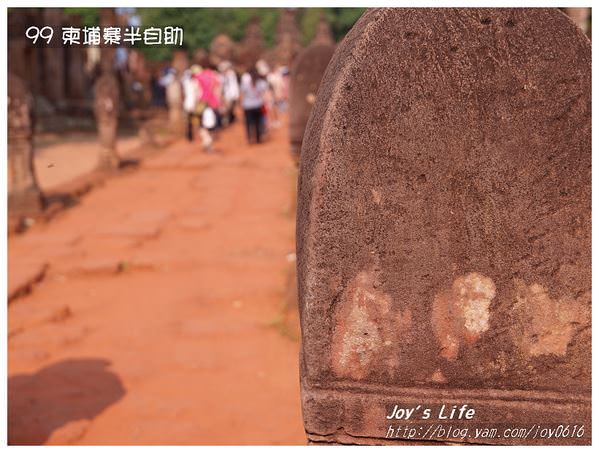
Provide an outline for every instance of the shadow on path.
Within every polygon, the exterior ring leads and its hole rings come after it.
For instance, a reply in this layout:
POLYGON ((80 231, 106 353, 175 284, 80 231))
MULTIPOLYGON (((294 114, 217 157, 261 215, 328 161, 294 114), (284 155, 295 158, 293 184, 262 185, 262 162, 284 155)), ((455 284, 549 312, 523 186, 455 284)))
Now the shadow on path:
POLYGON ((59 362, 43 368, 34 374, 21 374, 8 377, 8 445, 35 445, 44 444, 55 430, 70 422, 84 419, 91 420, 105 409, 119 400, 124 396, 125 390, 119 377, 107 369, 111 362, 103 359, 73 359, 59 362))

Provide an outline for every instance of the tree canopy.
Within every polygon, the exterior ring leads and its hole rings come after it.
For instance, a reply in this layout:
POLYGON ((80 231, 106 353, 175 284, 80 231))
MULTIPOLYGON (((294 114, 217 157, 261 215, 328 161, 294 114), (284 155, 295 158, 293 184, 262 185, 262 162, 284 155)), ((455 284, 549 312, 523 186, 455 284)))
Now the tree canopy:
MULTIPOLYGON (((172 26, 181 26, 184 31, 184 48, 190 52, 198 48, 208 49, 211 41, 218 33, 225 33, 238 43, 243 38, 246 26, 253 17, 258 18, 267 47, 274 45, 277 23, 281 10, 271 8, 136 8, 134 14, 139 16, 142 26, 153 26, 157 27, 172 26)), ((319 20, 322 14, 329 21, 335 40, 340 40, 346 34, 363 12, 365 8, 298 8, 297 23, 301 34, 302 44, 306 45, 313 37, 319 20)), ((78 14, 82 16, 84 26, 98 25, 99 19, 98 8, 66 8, 65 13, 70 14, 78 14)), ((166 47, 140 47, 150 60, 164 60, 169 59, 173 49, 166 47)))

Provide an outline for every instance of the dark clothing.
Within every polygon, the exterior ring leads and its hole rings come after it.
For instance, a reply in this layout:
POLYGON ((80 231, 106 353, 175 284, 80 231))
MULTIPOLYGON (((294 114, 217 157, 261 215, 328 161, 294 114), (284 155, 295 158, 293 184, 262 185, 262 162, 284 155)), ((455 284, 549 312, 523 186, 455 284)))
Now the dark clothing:
POLYGON ((194 131, 198 129, 200 124, 201 124, 201 115, 193 113, 188 113, 187 130, 187 138, 189 142, 193 141, 195 135, 194 131))
POLYGON ((263 123, 262 119, 263 115, 262 111, 262 107, 258 108, 250 109, 244 109, 244 113, 245 117, 246 127, 248 142, 251 143, 253 142, 253 138, 255 135, 255 142, 260 144, 263 131, 263 123))

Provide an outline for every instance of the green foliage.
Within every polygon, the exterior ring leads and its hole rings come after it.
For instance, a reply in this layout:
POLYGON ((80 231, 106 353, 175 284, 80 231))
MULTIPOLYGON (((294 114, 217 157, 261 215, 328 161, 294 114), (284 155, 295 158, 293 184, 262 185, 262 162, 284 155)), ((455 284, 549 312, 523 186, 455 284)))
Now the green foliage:
POLYGON ((302 39, 302 45, 307 46, 314 36, 319 22, 322 14, 326 17, 325 8, 305 8, 300 11, 299 26, 302 39))
MULTIPOLYGON (((271 8, 141 8, 136 11, 141 18, 143 26, 181 26, 184 30, 184 48, 190 52, 198 48, 208 49, 211 41, 218 33, 225 33, 237 42, 241 41, 245 33, 245 29, 252 18, 256 16, 259 20, 266 45, 270 47, 274 45, 277 23, 279 16, 279 10, 271 8)), ((341 40, 365 10, 365 8, 299 8, 298 13, 298 24, 301 34, 302 44, 307 45, 314 36, 318 22, 322 14, 330 22, 334 37, 337 41, 341 40)), ((150 47, 141 49, 151 60, 164 60, 169 59, 172 52, 171 48, 150 47)))
POLYGON ((330 12, 334 19, 329 19, 331 23, 332 29, 334 36, 337 41, 341 40, 349 31, 367 8, 330 8, 330 12))
POLYGON ((98 26, 99 24, 100 16, 98 8, 64 8, 64 13, 67 15, 78 15, 82 17, 82 25, 87 27, 98 26))
MULTIPOLYGON (((153 26, 157 27, 174 26, 182 27, 184 31, 184 43, 183 48, 191 54, 195 49, 201 48, 208 49, 213 38, 220 33, 225 33, 237 42, 241 41, 245 33, 245 29, 252 18, 258 17, 266 45, 271 48, 275 42, 277 23, 281 10, 272 8, 137 8, 135 13, 140 17, 142 26, 146 27, 153 26)), ((340 41, 363 12, 365 8, 298 8, 298 24, 303 45, 307 45, 313 37, 320 17, 324 15, 330 23, 335 39, 340 41)), ((99 8, 65 8, 65 14, 77 14, 82 16, 84 26, 99 26, 99 8)), ((172 47, 151 46, 147 47, 139 46, 140 50, 151 60, 158 61, 171 59, 172 47)))
POLYGON ((302 44, 307 45, 314 36, 321 16, 322 14, 329 23, 336 41, 342 40, 345 35, 349 31, 360 16, 362 15, 366 8, 301 8, 299 16, 299 24, 302 37, 302 44))
MULTIPOLYGON (((277 22, 280 13, 276 10, 269 8, 141 8, 136 11, 141 19, 143 26, 154 26, 158 27, 171 26, 181 26, 184 31, 184 48, 190 52, 198 48, 208 49, 211 41, 218 33, 224 33, 228 35, 235 41, 239 41, 243 38, 247 25, 254 16, 259 19, 265 42, 267 46, 272 46, 274 42, 277 22)), ((169 59, 172 48, 142 48, 149 59, 158 60, 169 59)))

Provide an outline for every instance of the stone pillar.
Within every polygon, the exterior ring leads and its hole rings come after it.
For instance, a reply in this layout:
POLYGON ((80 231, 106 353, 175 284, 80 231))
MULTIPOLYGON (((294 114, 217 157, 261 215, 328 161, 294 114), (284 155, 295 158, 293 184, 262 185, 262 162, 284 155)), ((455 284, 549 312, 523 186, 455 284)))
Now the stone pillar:
MULTIPOLYGON (((100 55, 100 69, 101 73, 94 85, 94 111, 98 132, 98 137, 101 148, 98 165, 99 170, 112 170, 118 167, 120 159, 117 152, 117 143, 118 121, 120 102, 120 89, 118 80, 116 76, 114 62, 116 50, 114 47, 102 47, 100 55)), ((101 8, 100 13, 100 27, 118 26, 118 22, 114 8, 101 8)))
POLYGON ((8 70, 23 80, 32 94, 39 94, 40 90, 40 70, 39 66, 40 52, 44 48, 33 46, 25 34, 27 29, 33 25, 39 26, 38 13, 35 9, 19 8, 12 8, 8 13, 7 20, 8 24, 8 70))
POLYGON ((34 146, 33 142, 34 124, 33 99, 24 82, 17 76, 9 72, 8 77, 8 109, 7 113, 8 125, 7 131, 8 139, 8 209, 10 217, 16 218, 34 214, 42 208, 42 196, 36 179, 34 167, 34 146))
POLYGON ((310 442, 373 443, 591 444, 591 45, 587 37, 559 10, 534 8, 496 9, 397 9, 368 10, 338 47, 326 71, 304 140, 300 165, 297 225, 298 276, 301 326, 301 390, 305 428, 310 442), (569 437, 510 437, 506 429, 558 428, 569 424, 569 437), (473 429, 497 429, 496 437, 476 437, 473 429), (471 438, 460 435, 469 427, 471 438))
POLYGON ((334 45, 335 41, 333 35, 330 25, 326 19, 324 15, 321 15, 319 22, 317 26, 316 32, 312 43, 319 43, 323 44, 334 45))
MULTIPOLYGON (((110 46, 101 46, 100 57, 100 69, 101 73, 115 73, 115 61, 116 47, 110 46)), ((119 26, 118 19, 115 10, 112 8, 100 8, 100 25, 101 29, 108 27, 115 27, 119 26)))
POLYGON ((94 111, 98 132, 98 137, 101 148, 101 152, 98 165, 100 169, 105 170, 117 168, 120 160, 116 149, 119 109, 120 98, 118 81, 112 72, 104 72, 97 80, 94 87, 94 111))
POLYGON ((247 26, 244 37, 239 46, 239 50, 237 58, 237 62, 240 70, 245 71, 250 69, 262 56, 265 49, 263 37, 258 19, 254 16, 247 26))
POLYGON ((272 53, 272 57, 270 62, 273 66, 280 65, 290 66, 293 61, 301 49, 300 38, 300 33, 297 26, 296 15, 296 9, 286 8, 281 11, 276 32, 276 43, 272 53))
POLYGON ((44 64, 43 81, 44 93, 54 106, 60 108, 64 107, 66 96, 66 91, 65 48, 61 45, 55 45, 59 42, 62 43, 62 37, 63 13, 62 8, 42 8, 43 24, 53 27, 54 32, 53 45, 43 47, 44 59, 44 64))
POLYGON ((300 53, 291 68, 289 89, 290 113, 290 141, 292 154, 297 163, 299 158, 305 129, 313 106, 315 102, 320 83, 329 62, 334 52, 334 45, 318 42, 314 42, 300 53))
POLYGON ((183 91, 181 82, 179 78, 177 76, 166 88, 166 100, 168 108, 169 122, 171 126, 178 130, 181 126, 184 119, 183 112, 183 91))
POLYGON ((216 66, 220 63, 224 61, 228 61, 232 62, 234 58, 235 47, 235 43, 233 41, 228 35, 221 33, 216 36, 211 42, 210 47, 210 54, 209 58, 211 63, 216 66))
POLYGON ((169 122, 172 128, 178 132, 183 129, 184 120, 183 101, 183 89, 181 81, 181 77, 184 72, 189 66, 189 60, 186 51, 174 51, 172 62, 171 64, 175 71, 175 76, 170 84, 166 88, 166 100, 169 112, 169 122))
MULTIPOLYGON (((68 79, 67 90, 69 99, 79 101, 85 98, 87 81, 84 68, 85 66, 85 48, 81 46, 74 45, 66 47, 68 67, 67 68, 67 73, 68 79)), ((70 25, 81 28, 82 24, 81 16, 77 15, 72 15, 68 24, 70 25)))
POLYGON ((569 17, 580 27, 582 31, 590 37, 590 33, 591 31, 590 27, 591 13, 591 8, 573 7, 568 8, 564 8, 564 10, 569 17))

